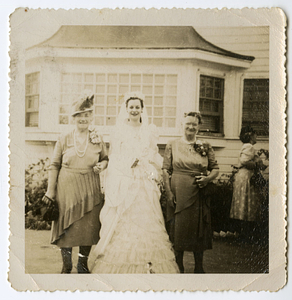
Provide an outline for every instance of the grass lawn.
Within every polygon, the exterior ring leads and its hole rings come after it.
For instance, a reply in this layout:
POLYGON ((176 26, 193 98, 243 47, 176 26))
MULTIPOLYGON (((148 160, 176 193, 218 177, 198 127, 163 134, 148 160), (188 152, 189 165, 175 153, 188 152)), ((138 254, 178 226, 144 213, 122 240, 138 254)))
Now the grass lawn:
MULTIPOLYGON (((204 266, 206 273, 268 273, 268 268, 269 257, 268 254, 268 247, 260 244, 247 244, 241 243, 234 239, 222 238, 216 238, 213 242, 213 249, 205 251, 204 258, 204 266)), ((60 274, 62 267, 62 261, 60 251, 57 246, 50 245, 50 231, 25 230, 25 271, 29 274, 60 274)), ((189 252, 185 252, 184 258, 185 272, 188 273, 192 273, 194 268, 193 254, 189 252)), ((73 250, 73 268, 72 273, 77 273, 76 267, 78 256, 78 248, 74 247, 73 250)), ((91 257, 89 260, 89 266, 92 259, 91 257)))

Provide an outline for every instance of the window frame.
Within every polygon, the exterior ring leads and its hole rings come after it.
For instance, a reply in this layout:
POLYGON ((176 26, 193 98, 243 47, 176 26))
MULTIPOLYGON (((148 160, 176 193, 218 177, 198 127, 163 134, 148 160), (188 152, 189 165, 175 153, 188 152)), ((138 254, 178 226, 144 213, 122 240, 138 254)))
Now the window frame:
POLYGON ((25 128, 39 128, 40 126, 40 86, 41 76, 40 71, 34 71, 36 72, 32 72, 25 74, 25 128), (29 120, 28 116, 33 113, 37 113, 37 125, 35 126, 30 126, 29 124, 29 120), (34 85, 32 84, 37 84, 37 91, 28 93, 27 86, 30 85, 34 85), (32 101, 37 101, 37 105, 36 106, 34 102, 34 107, 29 108, 28 106, 30 97, 38 97, 32 101), (36 81, 27 82, 27 77, 30 76, 35 75, 33 74, 37 74, 37 78, 38 77, 36 81))
MULTIPOLYGON (((146 68, 144 68, 137 70, 131 68, 131 72, 122 66, 120 66, 114 70, 108 68, 105 70, 96 68, 93 70, 82 70, 64 69, 60 74, 62 79, 63 74, 81 74, 81 90, 86 87, 85 76, 92 73, 94 76, 92 83, 95 97, 96 98, 100 95, 103 97, 102 104, 99 104, 95 98, 94 103, 94 119, 99 116, 95 112, 99 109, 104 110, 103 118, 104 122, 100 125, 96 125, 95 121, 93 126, 103 128, 107 131, 111 131, 106 129, 114 126, 106 124, 106 118, 111 116, 106 114, 106 109, 108 109, 107 102, 109 95, 106 90, 102 93, 97 93, 96 89, 99 83, 96 78, 97 74, 106 75, 103 84, 105 84, 102 88, 107 89, 110 85, 108 78, 109 75, 117 75, 118 79, 116 84, 116 93, 117 97, 120 97, 120 90, 121 86, 127 86, 131 88, 131 80, 124 84, 119 80, 119 75, 128 75, 131 79, 131 76, 136 74, 141 76, 141 80, 139 84, 143 94, 143 87, 148 85, 147 83, 143 83, 143 75, 152 75, 152 82, 148 84, 150 85, 153 93, 148 97, 152 97, 152 104, 148 106, 148 110, 152 110, 152 116, 149 115, 149 123, 153 123, 155 116, 154 108, 162 109, 162 114, 156 117, 163 120, 163 127, 157 126, 158 129, 161 134, 172 134, 178 130, 179 124, 179 117, 180 112, 179 107, 179 96, 181 71, 174 68, 167 69, 162 72, 157 68, 152 68, 150 73, 146 68), (156 86, 160 86, 164 85, 164 91, 162 95, 163 101, 161 105, 155 103, 155 97, 158 97, 154 90, 156 86), (164 75, 164 83, 159 84, 155 82, 155 77, 160 75, 164 75), (173 97, 175 100, 175 105, 166 104, 166 97, 173 97), (172 76, 176 76, 176 83, 168 83, 166 79, 172 76), (167 87, 175 87, 175 94, 166 91, 167 87), (172 127, 165 127, 167 120, 174 123, 172 127), (166 110, 169 109, 171 116, 168 116, 166 110), (174 108, 173 112, 170 111, 174 108)), ((61 116, 60 110, 62 105, 69 105, 69 101, 64 103, 61 97, 67 93, 62 90, 63 82, 61 78, 60 89, 60 100, 58 106, 58 117, 57 122, 60 127, 71 125, 70 116, 69 112, 67 113, 69 119, 67 124, 59 124, 60 114, 61 116)), ((145 103, 147 103, 147 94, 145 103)), ((71 79, 68 83, 73 81, 71 79)), ((112 117, 116 117, 117 116, 112 115, 112 117)), ((118 108, 115 103, 116 109, 118 108)))
POLYGON ((198 74, 198 109, 202 115, 203 121, 204 123, 204 117, 205 115, 210 116, 218 116, 219 118, 219 132, 215 132, 204 130, 200 130, 198 134, 203 136, 224 137, 224 106, 225 96, 226 88, 225 90, 226 79, 224 74, 210 73, 206 72, 202 73, 204 72, 198 74), (201 97, 201 77, 205 77, 215 79, 219 79, 221 82, 222 99, 218 100, 216 98, 206 97, 201 97), (210 111, 206 111, 206 113, 200 108, 201 104, 201 99, 204 98, 204 100, 215 101, 220 101, 219 105, 222 106, 218 108, 219 112, 217 113, 213 113, 210 111))

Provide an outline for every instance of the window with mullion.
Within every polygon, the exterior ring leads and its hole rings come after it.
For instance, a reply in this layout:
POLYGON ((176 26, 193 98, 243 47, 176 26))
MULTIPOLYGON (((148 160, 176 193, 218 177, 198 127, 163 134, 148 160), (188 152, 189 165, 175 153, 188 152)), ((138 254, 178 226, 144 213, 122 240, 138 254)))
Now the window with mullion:
POLYGON ((39 85, 40 83, 39 72, 34 72, 36 73, 32 73, 25 75, 25 126, 28 127, 38 127, 39 125, 39 85))
POLYGON ((61 98, 59 110, 59 124, 67 125, 70 121, 70 109, 73 100, 80 95, 82 89, 91 89, 94 95, 94 124, 100 126, 110 126, 115 125, 117 116, 119 112, 123 99, 124 95, 130 91, 142 91, 145 97, 145 107, 147 110, 149 118, 149 123, 154 123, 157 127, 176 128, 177 100, 177 74, 160 74, 150 73, 141 73, 63 73, 61 85, 61 98))
POLYGON ((201 113, 202 117, 202 121, 203 123, 200 128, 200 132, 223 133, 223 110, 224 88, 224 79, 209 76, 201 75, 200 78, 200 90, 199 109, 201 113))

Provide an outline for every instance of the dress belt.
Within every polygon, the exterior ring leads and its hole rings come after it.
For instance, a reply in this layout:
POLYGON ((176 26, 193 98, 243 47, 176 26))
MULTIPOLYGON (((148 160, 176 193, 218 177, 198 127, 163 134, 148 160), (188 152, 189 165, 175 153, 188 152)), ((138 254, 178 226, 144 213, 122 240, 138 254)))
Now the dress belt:
POLYGON ((66 169, 66 171, 74 173, 86 174, 92 172, 93 172, 93 168, 70 168, 66 165, 62 164, 62 168, 66 169))
POLYGON ((193 171, 189 170, 174 170, 172 174, 184 175, 189 176, 196 177, 194 176, 204 175, 206 176, 207 175, 206 172, 193 171))

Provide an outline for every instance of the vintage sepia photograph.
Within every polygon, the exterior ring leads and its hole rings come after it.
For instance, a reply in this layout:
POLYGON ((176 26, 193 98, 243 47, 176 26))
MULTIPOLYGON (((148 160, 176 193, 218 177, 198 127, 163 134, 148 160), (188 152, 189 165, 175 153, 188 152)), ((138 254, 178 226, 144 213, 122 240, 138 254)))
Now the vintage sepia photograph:
MULTIPOLYGON (((23 276, 42 283, 42 290, 70 289, 78 280, 72 275, 83 276, 76 288, 83 290, 111 290, 103 284, 109 281, 113 290, 134 290, 133 285, 127 283, 126 274, 140 279, 137 288, 142 290, 149 277, 160 278, 161 283, 153 286, 153 290, 185 290, 227 289, 266 290, 276 272, 275 289, 285 285, 285 147, 284 123, 278 122, 276 131, 274 121, 285 119, 285 84, 275 80, 275 70, 271 68, 271 61, 277 61, 279 77, 284 76, 284 49, 275 47, 271 40, 284 41, 285 16, 281 10, 237 10, 232 17, 224 10, 220 17, 211 11, 167 11, 125 10, 33 10, 19 7, 11 16, 11 107, 10 127, 11 131, 11 181, 21 180, 22 184, 11 190, 11 208, 19 206, 11 216, 23 233, 22 244, 18 244, 23 262, 23 276), (209 284, 211 275, 226 276, 226 283, 221 286, 209 284), (278 144, 271 147, 270 138, 278 136, 278 144), (242 276, 234 286, 230 275, 242 276), (94 288, 95 277, 101 282, 94 288), (46 283, 46 274, 50 275, 50 282, 46 283), (201 278, 195 285, 192 278, 201 278), (246 22, 239 17, 245 13, 246 22), (277 236, 284 239, 277 244, 277 236), (283 205, 275 207, 276 200, 283 205), (87 287, 78 286, 86 281, 87 287), (131 16, 127 23, 124 16, 131 16)), ((13 278, 17 264, 11 257, 10 279, 19 290, 35 290, 29 279, 17 283, 13 278)), ((12 252, 18 242, 12 237, 12 252)))

